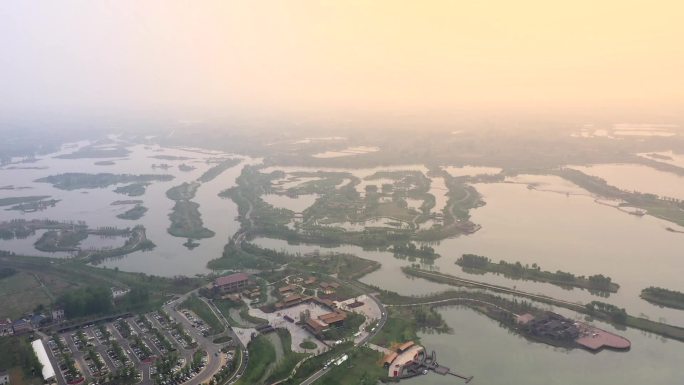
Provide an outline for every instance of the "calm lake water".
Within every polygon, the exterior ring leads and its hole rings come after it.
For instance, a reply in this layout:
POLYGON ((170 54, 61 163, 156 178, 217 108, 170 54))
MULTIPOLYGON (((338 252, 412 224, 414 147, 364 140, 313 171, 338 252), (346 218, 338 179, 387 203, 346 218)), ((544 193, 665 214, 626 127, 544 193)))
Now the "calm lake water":
MULTIPOLYGON (((494 321, 470 309, 451 306, 438 310, 453 329, 453 334, 432 334, 420 333, 421 342, 430 350, 435 350, 439 363, 448 367, 460 374, 476 376, 470 384, 497 385, 565 385, 572 384, 595 385, 617 384, 624 385, 672 385, 684 383, 684 373, 679 366, 684 360, 684 344, 673 340, 664 340, 633 329, 617 330, 603 322, 593 322, 597 326, 624 336, 632 342, 632 349, 627 352, 605 351, 595 354, 579 349, 567 350, 529 341, 501 327, 494 321)), ((430 373, 408 381, 409 384, 450 385, 463 383, 455 377, 430 373)))
POLYGON ((633 164, 602 164, 590 166, 573 166, 571 167, 590 175, 594 175, 606 180, 609 184, 624 190, 656 194, 665 197, 672 197, 680 199, 684 199, 684 178, 675 174, 656 170, 646 166, 633 164))
MULTIPOLYGON (((231 200, 218 197, 219 192, 234 185, 244 164, 258 161, 242 157, 242 163, 226 171, 210 182, 201 185, 194 200, 199 203, 204 226, 216 232, 216 237, 200 240, 197 248, 189 250, 182 245, 187 239, 170 236, 166 231, 170 223, 168 217, 174 203, 164 195, 168 189, 179 184, 194 180, 217 163, 206 163, 211 159, 222 159, 233 155, 191 148, 181 149, 139 145, 128 147, 131 152, 125 159, 114 158, 115 165, 95 165, 100 159, 55 159, 54 156, 70 152, 89 143, 82 142, 61 152, 44 156, 37 162, 19 166, 48 167, 44 169, 0 169, 0 176, 15 186, 28 186, 32 189, 12 190, 0 190, 0 197, 46 195, 62 200, 55 206, 39 212, 27 213, 0 210, 0 221, 16 218, 32 219, 83 220, 92 228, 104 226, 131 227, 139 223, 146 227, 148 238, 156 244, 155 250, 133 253, 118 259, 107 260, 101 266, 166 276, 181 275, 191 275, 209 272, 205 265, 208 261, 220 256, 227 241, 240 227, 236 220, 237 208, 231 200), (172 174, 175 180, 164 182, 152 182, 143 196, 131 197, 113 192, 118 185, 95 189, 83 189, 68 191, 57 189, 46 183, 35 183, 34 179, 68 172, 150 174, 172 174), (117 200, 141 200, 149 210, 141 219, 134 221, 118 219, 117 215, 128 209, 131 205, 111 205, 117 200), (188 159, 173 160, 150 158, 157 155, 184 157, 188 159), (183 163, 194 166, 194 170, 187 172, 180 171, 177 166, 183 163), (169 169, 152 168, 153 164, 169 164, 169 169)), ((0 249, 36 255, 63 257, 69 253, 41 253, 31 247, 40 234, 23 240, 0 241, 0 249)), ((84 248, 98 247, 111 247, 117 239, 90 237, 81 244, 84 248)))

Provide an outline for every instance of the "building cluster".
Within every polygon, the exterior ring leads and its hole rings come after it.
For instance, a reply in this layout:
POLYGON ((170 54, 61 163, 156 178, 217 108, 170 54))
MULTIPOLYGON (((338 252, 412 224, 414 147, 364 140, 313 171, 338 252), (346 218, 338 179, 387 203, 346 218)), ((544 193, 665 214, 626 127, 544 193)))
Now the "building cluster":
POLYGON ((578 323, 553 312, 545 312, 544 314, 534 317, 528 314, 519 317, 518 321, 527 333, 533 336, 541 338, 545 338, 558 341, 571 341, 577 339, 580 334, 580 329, 578 323))
POLYGON ((50 323, 61 322, 64 318, 64 310, 60 308, 55 308, 46 314, 40 313, 28 314, 13 321, 8 318, 4 319, 0 319, 0 336, 20 335, 31 332, 33 330, 50 323))

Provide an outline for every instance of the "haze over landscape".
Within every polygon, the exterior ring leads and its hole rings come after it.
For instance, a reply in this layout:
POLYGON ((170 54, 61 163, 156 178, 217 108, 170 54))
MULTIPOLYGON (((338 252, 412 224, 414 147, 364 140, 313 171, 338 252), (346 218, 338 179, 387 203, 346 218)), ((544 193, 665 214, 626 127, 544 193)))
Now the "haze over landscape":
POLYGON ((207 1, 199 3, 175 1, 5 1, 0 6, 0 179, 0 384, 5 374, 12 384, 142 384, 146 385, 373 384, 394 381, 411 384, 684 384, 680 365, 684 356, 684 117, 683 4, 674 1, 480 2, 439 1, 413 2, 381 1, 207 1))

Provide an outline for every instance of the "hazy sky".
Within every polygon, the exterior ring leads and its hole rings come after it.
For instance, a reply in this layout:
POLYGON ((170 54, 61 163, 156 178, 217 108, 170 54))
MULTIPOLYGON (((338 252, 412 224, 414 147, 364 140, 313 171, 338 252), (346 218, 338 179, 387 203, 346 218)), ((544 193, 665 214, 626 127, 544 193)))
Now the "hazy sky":
POLYGON ((229 1, 113 0, 55 1, 5 0, 0 2, 0 114, 8 115, 57 113, 64 114, 151 114, 183 119, 201 119, 204 114, 239 113, 260 114, 328 112, 343 115, 346 111, 437 114, 452 111, 496 111, 560 113, 576 112, 629 111, 651 112, 665 116, 681 116, 684 99, 684 1, 579 0, 573 1, 458 1, 347 0, 331 1, 229 1))

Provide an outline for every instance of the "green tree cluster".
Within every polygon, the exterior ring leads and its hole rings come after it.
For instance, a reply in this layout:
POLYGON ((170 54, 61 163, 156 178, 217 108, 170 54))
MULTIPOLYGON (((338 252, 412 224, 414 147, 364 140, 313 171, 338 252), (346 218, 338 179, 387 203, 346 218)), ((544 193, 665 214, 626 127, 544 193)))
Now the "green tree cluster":
POLYGON ((107 313, 113 309, 112 294, 110 290, 106 287, 98 286, 89 286, 71 291, 64 294, 57 299, 57 304, 63 307, 68 318, 72 318, 107 313))

